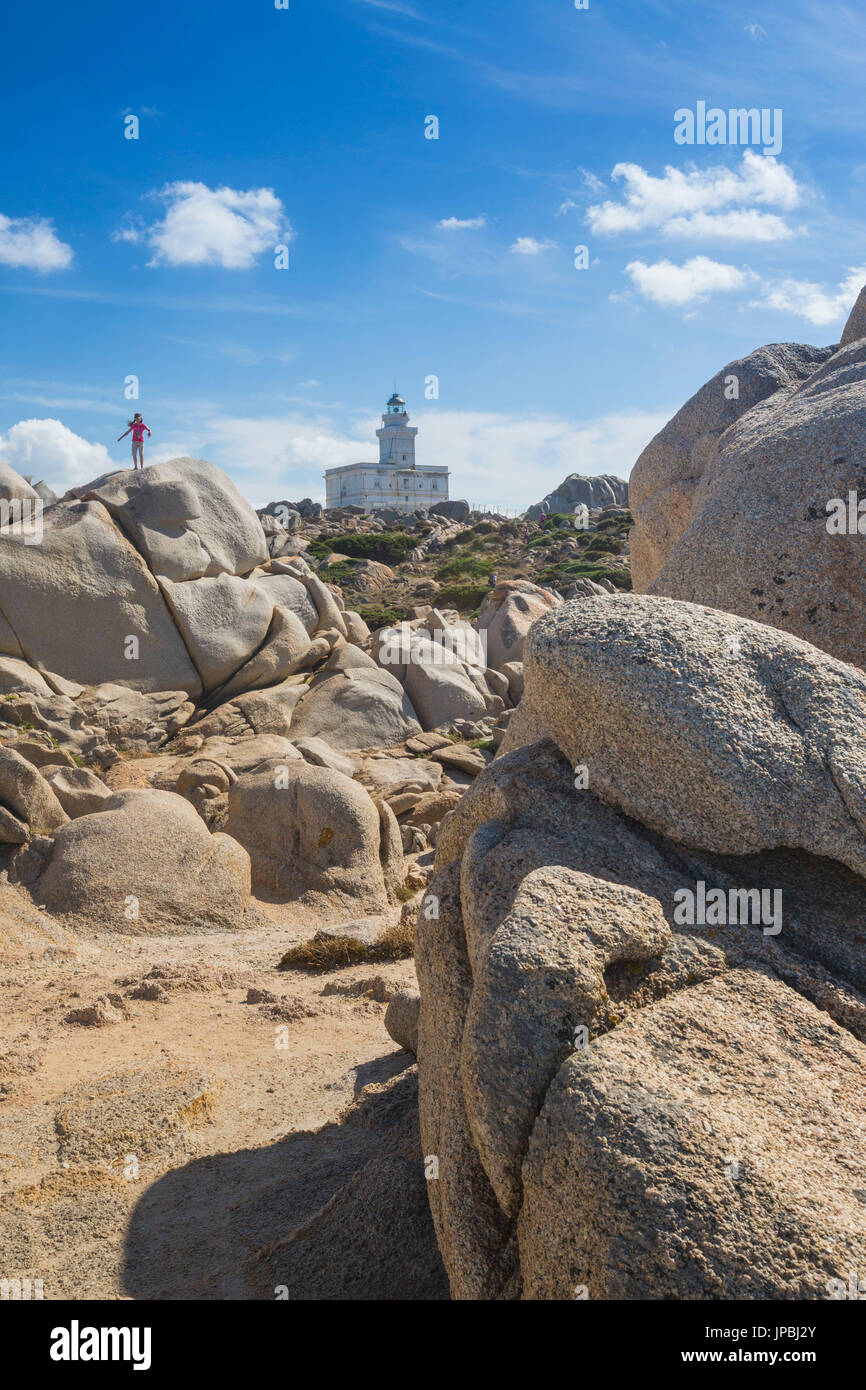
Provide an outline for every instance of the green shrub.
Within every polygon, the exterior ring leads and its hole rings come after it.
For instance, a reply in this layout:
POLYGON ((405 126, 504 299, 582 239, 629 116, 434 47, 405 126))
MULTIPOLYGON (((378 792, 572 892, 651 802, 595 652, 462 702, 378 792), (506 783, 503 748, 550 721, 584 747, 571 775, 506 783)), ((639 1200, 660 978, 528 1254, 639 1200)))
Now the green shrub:
POLYGON ((391 606, 372 603, 374 604, 358 604, 355 609, 372 632, 379 628, 397 626, 405 619, 405 614, 400 612, 391 606))
POLYGON ((596 581, 602 578, 608 579, 619 589, 630 590, 632 586, 630 570, 623 568, 611 568, 603 564, 595 564, 583 561, 562 563, 548 568, 537 576, 537 582, 560 589, 566 588, 577 579, 584 578, 596 581))
POLYGON ((596 535, 586 548, 585 553, 588 556, 592 554, 621 554, 624 548, 624 542, 618 538, 604 535, 596 535))
POLYGON ((617 530, 621 529, 625 530, 634 525, 634 520, 629 512, 625 517, 605 517, 600 519, 597 524, 597 530, 601 531, 606 530, 617 530))
POLYGON ((441 581, 462 576, 469 578, 480 579, 486 578, 494 567, 489 559, 467 554, 454 556, 438 567, 435 572, 435 580, 441 581))
POLYGON ((403 531, 385 533, 347 533, 314 540, 309 547, 309 552, 319 558, 324 558, 333 551, 361 560, 367 559, 393 566, 404 561, 416 546, 415 536, 403 531))
POLYGON ((617 588, 624 591, 631 591, 632 587, 632 577, 629 569, 621 568, 623 569, 612 569, 607 572, 606 576, 614 585, 617 588))
POLYGON ((324 568, 319 572, 321 577, 325 582, 343 587, 352 586, 358 562, 354 561, 341 561, 324 568))
POLYGON ((462 613, 471 612, 478 608, 490 590, 488 585, 455 584, 441 589, 436 598, 436 606, 440 608, 446 607, 455 608, 462 613))

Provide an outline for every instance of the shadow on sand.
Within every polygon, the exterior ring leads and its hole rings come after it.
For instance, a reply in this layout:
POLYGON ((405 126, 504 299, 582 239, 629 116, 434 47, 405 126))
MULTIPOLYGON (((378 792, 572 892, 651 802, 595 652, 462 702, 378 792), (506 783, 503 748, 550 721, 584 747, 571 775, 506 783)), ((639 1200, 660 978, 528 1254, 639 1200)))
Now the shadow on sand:
POLYGON ((167 1174, 145 1192, 132 1214, 125 1244, 124 1291, 134 1299, 207 1300, 257 1299, 376 1300, 448 1299, 448 1286, 436 1244, 427 1197, 417 1119, 417 1073, 409 1054, 400 1050, 358 1068, 356 1098, 338 1120, 315 1131, 298 1131, 268 1146, 198 1159, 167 1174))

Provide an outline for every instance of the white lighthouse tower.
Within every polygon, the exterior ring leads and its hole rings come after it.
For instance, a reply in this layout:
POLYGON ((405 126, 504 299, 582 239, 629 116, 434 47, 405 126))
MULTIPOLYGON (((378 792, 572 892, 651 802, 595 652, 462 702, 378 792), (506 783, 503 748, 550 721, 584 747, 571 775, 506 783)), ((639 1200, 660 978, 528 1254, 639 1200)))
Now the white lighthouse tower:
POLYGON ((401 512, 423 510, 448 499, 449 470, 443 466, 417 465, 415 459, 415 438, 419 429, 410 425, 405 402, 395 391, 388 401, 382 419, 382 427, 375 432, 379 441, 379 463, 365 462, 343 465, 325 471, 326 508, 350 507, 361 508, 368 513, 380 508, 401 512))
POLYGON ((409 415, 406 409, 405 402, 395 391, 388 401, 385 412, 382 416, 382 427, 376 431, 380 452, 380 464, 396 465, 402 468, 415 469, 415 438, 418 432, 417 428, 409 426, 409 415))

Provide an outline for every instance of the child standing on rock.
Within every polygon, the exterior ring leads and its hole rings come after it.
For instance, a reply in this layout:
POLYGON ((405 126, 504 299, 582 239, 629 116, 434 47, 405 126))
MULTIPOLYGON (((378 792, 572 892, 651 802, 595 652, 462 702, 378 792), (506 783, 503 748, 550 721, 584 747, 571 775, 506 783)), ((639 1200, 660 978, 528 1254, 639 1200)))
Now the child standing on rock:
POLYGON ((133 421, 128 422, 129 428, 118 439, 118 443, 132 431, 132 453, 134 469, 143 468, 143 446, 145 430, 150 437, 151 431, 143 421, 140 413, 135 413, 133 421))

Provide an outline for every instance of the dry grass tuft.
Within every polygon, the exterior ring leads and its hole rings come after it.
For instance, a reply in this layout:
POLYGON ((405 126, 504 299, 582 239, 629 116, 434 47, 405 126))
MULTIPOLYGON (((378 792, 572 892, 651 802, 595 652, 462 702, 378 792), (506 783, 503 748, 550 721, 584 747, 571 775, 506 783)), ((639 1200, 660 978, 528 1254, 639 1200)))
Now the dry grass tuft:
POLYGON ((298 944, 286 951, 278 963, 278 970, 301 969, 317 973, 330 971, 364 963, 376 964, 380 962, 411 958, 414 950, 414 922, 402 920, 387 929, 376 942, 366 945, 354 938, 336 936, 298 944))

